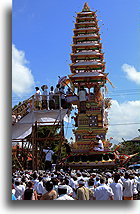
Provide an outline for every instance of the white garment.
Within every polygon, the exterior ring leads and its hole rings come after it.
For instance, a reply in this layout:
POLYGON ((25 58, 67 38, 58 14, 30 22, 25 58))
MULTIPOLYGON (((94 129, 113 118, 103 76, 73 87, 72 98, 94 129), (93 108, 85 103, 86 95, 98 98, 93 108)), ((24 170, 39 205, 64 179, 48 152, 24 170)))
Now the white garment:
POLYGON ((43 95, 42 98, 44 100, 49 100, 47 98, 48 92, 47 94, 47 89, 44 89, 43 93, 41 94, 43 95))
POLYGON ((108 178, 107 183, 107 184, 109 187, 112 182, 113 184, 113 179, 112 178, 108 178))
POLYGON ((138 180, 134 179, 133 180, 133 185, 132 186, 133 194, 138 194, 138 184, 139 184, 138 180))
POLYGON ((123 196, 128 197, 132 197, 133 195, 133 181, 129 179, 125 179, 123 182, 124 191, 123 192, 123 196))
POLYGON ((16 121, 16 115, 12 115, 12 122, 15 123, 16 121))
POLYGON ((83 186, 88 187, 88 183, 89 179, 88 177, 84 177, 82 178, 85 182, 85 185, 83 186))
POLYGON ((72 188, 76 190, 77 189, 79 185, 78 184, 78 180, 75 180, 74 182, 73 178, 70 178, 69 184, 72 188))
POLYGON ((16 195, 15 194, 15 191, 17 190, 13 189, 12 190, 12 194, 16 195))
POLYGON ((55 153, 51 150, 47 150, 43 149, 43 152, 47 153, 46 154, 45 160, 48 161, 52 161, 52 155, 55 153))
POLYGON ((102 140, 99 140, 98 143, 99 144, 95 147, 94 148, 95 151, 104 151, 104 148, 102 140))
POLYGON ((138 191, 140 191, 140 177, 138 177, 138 191))
POLYGON ((94 192, 94 196, 96 199, 97 200, 110 200, 110 197, 114 195, 114 194, 111 188, 109 187, 105 184, 101 184, 99 187, 95 188, 94 192))
POLYGON ((78 181, 84 178, 82 177, 84 176, 81 176, 77 177, 77 179, 78 181))
POLYGON ((54 92, 55 91, 50 91, 49 94, 49 100, 53 100, 54 92))
POLYGON ((66 185, 67 187, 67 194, 69 195, 73 193, 73 189, 68 185, 66 185))
POLYGON ((40 180, 36 179, 34 180, 33 178, 32 182, 34 185, 33 184, 33 189, 36 190, 37 186, 37 185, 39 181, 40 180))
POLYGON ((114 195, 114 200, 122 200, 123 192, 123 188, 122 184, 118 183, 111 183, 110 186, 112 188, 114 195))
POLYGON ((74 199, 66 194, 64 194, 60 195, 57 199, 54 200, 74 200, 74 199))
POLYGON ((38 194, 42 194, 42 195, 46 193, 45 187, 43 186, 43 182, 41 181, 39 182, 38 182, 36 186, 36 190, 38 194))
POLYGON ((34 96, 34 99, 37 101, 41 101, 41 95, 40 97, 41 93, 40 90, 37 90, 34 96))
POLYGON ((80 90, 78 93, 80 103, 82 101, 86 101, 86 91, 84 90, 80 90))
POLYGON ((21 118, 21 115, 18 115, 17 118, 18 122, 21 118))
POLYGON ((24 193, 25 189, 24 185, 22 185, 16 186, 15 184, 15 196, 17 199, 18 200, 22 200, 22 197, 24 193))

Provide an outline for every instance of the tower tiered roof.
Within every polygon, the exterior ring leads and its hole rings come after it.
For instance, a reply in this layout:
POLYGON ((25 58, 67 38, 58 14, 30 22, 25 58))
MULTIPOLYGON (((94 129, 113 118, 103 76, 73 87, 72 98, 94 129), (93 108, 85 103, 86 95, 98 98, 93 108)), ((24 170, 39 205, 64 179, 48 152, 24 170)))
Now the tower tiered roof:
POLYGON ((70 67, 72 73, 87 72, 94 72, 98 70, 100 72, 104 72, 105 68, 105 64, 103 55, 102 50, 102 44, 100 41, 100 36, 99 32, 98 21, 96 18, 96 13, 95 11, 91 11, 87 3, 85 3, 82 12, 77 13, 75 27, 73 30, 74 34, 73 38, 72 51, 71 57, 72 63, 70 67))

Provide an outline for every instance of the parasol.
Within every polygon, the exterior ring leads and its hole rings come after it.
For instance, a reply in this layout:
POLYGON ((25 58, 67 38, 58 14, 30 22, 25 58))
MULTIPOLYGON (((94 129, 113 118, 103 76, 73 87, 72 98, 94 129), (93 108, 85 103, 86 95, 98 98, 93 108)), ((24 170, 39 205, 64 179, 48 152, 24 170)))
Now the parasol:
POLYGON ((64 77, 59 77, 58 85, 59 84, 65 86, 67 86, 70 82, 70 80, 66 78, 68 77, 66 76, 62 76, 64 77))

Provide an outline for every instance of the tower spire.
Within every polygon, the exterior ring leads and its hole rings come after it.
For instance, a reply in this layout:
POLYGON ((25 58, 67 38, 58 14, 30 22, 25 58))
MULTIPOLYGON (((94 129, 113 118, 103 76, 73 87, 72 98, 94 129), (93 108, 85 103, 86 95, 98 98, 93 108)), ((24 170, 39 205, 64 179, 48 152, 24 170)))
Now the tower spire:
POLYGON ((90 11, 90 7, 89 7, 87 2, 85 2, 84 7, 82 11, 82 12, 89 11, 90 11))

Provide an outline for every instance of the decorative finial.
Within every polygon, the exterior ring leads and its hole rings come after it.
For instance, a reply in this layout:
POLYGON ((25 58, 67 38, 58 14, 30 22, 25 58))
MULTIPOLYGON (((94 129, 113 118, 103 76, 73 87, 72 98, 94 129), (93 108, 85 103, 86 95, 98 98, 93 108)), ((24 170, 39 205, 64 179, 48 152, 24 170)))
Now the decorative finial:
POLYGON ((87 2, 85 2, 84 7, 82 11, 85 12, 86 11, 90 11, 90 9, 87 2))

